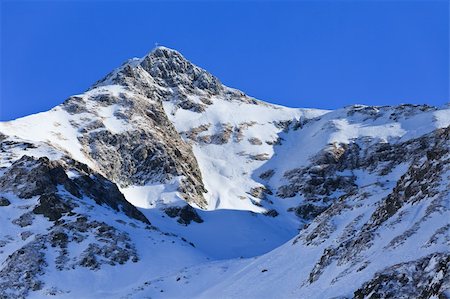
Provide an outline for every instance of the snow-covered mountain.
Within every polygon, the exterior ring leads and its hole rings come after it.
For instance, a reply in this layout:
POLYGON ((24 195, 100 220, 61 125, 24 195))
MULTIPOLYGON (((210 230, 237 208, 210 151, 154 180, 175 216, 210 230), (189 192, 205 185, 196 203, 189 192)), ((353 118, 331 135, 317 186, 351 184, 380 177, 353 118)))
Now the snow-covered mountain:
POLYGON ((356 105, 332 111, 288 108, 256 100, 237 90, 225 86, 213 75, 194 65, 173 49, 158 47, 143 58, 129 60, 82 94, 73 96, 51 110, 0 124, 0 298, 44 297, 79 298, 288 298, 450 298, 450 106, 440 108, 423 105, 410 105, 373 107, 356 105))

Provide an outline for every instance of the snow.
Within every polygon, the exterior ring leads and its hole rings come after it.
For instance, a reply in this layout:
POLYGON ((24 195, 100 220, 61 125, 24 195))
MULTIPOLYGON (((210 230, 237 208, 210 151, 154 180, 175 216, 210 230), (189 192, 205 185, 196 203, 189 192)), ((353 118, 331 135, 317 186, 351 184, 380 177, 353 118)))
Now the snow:
POLYGON ((80 175, 77 171, 71 170, 67 171, 66 170, 66 175, 67 175, 69 179, 73 179, 79 177, 80 175))
POLYGON ((400 123, 395 123, 387 124, 376 126, 366 125, 358 123, 356 124, 350 124, 348 120, 344 119, 338 119, 331 122, 334 127, 336 128, 337 132, 332 133, 328 140, 328 144, 336 143, 340 144, 341 143, 348 144, 351 140, 356 138, 369 136, 369 137, 380 140, 382 142, 388 142, 392 138, 400 137, 404 135, 406 131, 402 129, 400 123))
POLYGON ((9 137, 4 141, 13 143, 13 145, 9 147, 5 146, 4 147, 5 152, 0 156, 0 167, 8 167, 15 161, 19 159, 24 155, 30 156, 38 158, 45 157, 49 158, 51 160, 57 160, 62 157, 62 153, 56 150, 47 143, 39 142, 35 142, 33 147, 29 147, 23 142, 31 144, 33 142, 30 140, 24 140, 14 137, 9 137))
POLYGON ((71 118, 69 114, 60 107, 57 107, 47 112, 44 112, 32 115, 7 122, 0 122, 0 132, 10 136, 16 136, 22 139, 38 142, 47 142, 58 148, 68 152, 75 159, 85 164, 92 165, 92 164, 82 152, 82 148, 77 138, 78 134, 77 128, 73 127, 70 122, 71 118))
MULTIPOLYGON (((7 198, 12 204, 8 206, 0 207, 0 243, 2 246, 0 246, 0 265, 4 263, 7 257, 15 251, 19 249, 31 240, 22 240, 21 235, 22 232, 29 231, 34 234, 35 234, 50 227, 52 223, 42 217, 38 217, 34 220, 36 225, 32 227, 21 227, 17 225, 12 225, 10 222, 18 218, 24 213, 30 211, 30 207, 37 202, 38 198, 35 197, 28 199, 26 203, 15 195, 10 193, 4 194, 0 194, 7 198), (1 241, 6 241, 6 244, 3 245, 1 241)), ((34 236, 29 237, 34 239, 34 236)))
POLYGON ((129 125, 128 125, 126 121, 121 119, 118 119, 115 115, 116 112, 120 111, 120 109, 118 105, 109 105, 111 106, 103 107, 98 107, 97 110, 97 114, 103 119, 103 123, 107 129, 111 132, 115 134, 121 133, 131 129, 133 128, 129 125))
POLYGON ((437 129, 438 128, 442 128, 450 126, 450 109, 441 109, 443 110, 436 111, 434 114, 437 129))
POLYGON ((181 177, 172 179, 172 181, 164 184, 151 184, 140 186, 132 185, 124 188, 120 188, 120 190, 128 201, 137 207, 146 209, 159 207, 162 206, 174 204, 179 204, 185 201, 179 197, 178 191, 178 187, 181 179, 181 177))

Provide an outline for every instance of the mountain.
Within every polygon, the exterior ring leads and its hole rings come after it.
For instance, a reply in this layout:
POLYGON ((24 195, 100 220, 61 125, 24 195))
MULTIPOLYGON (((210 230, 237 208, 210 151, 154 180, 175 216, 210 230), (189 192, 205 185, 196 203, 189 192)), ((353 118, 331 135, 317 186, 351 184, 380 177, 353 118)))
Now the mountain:
POLYGON ((333 111, 282 107, 257 100, 238 90, 225 86, 213 75, 191 63, 175 50, 159 46, 143 58, 129 60, 81 94, 72 96, 51 110, 0 124, 0 298, 146 298, 450 298, 450 106, 434 107, 425 105, 373 106, 354 105, 333 111))

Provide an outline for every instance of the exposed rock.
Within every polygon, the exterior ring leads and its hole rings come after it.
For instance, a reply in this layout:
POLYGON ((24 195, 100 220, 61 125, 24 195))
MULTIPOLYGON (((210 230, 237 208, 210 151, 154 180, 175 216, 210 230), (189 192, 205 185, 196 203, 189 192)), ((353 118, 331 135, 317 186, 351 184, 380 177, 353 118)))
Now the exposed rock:
POLYGON ((183 100, 178 102, 178 107, 179 107, 185 110, 188 110, 199 113, 204 112, 207 106, 201 103, 197 103, 190 100, 186 98, 186 99, 183 100))
POLYGON ((25 227, 29 226, 33 224, 34 217, 33 216, 30 212, 28 212, 23 214, 18 218, 13 220, 12 223, 21 227, 25 227))
POLYGON ((309 221, 315 218, 328 208, 327 206, 321 206, 315 205, 311 203, 307 203, 300 205, 295 209, 295 214, 296 212, 297 216, 305 220, 309 221))
MULTIPOLYGON (((12 164, 0 178, 0 192, 13 192, 22 198, 30 198, 34 196, 40 196, 39 204, 34 210, 34 214, 43 214, 51 220, 56 220, 60 218, 62 214, 70 212, 72 205, 66 200, 69 200, 58 195, 58 186, 63 186, 65 190, 75 197, 80 198, 84 195, 90 197, 98 204, 105 204, 117 211, 121 211, 130 217, 134 218, 143 222, 149 224, 148 219, 138 210, 125 199, 115 184, 109 181, 100 175, 95 173, 85 165, 70 159, 63 161, 51 161, 45 157, 37 159, 29 156, 24 156, 12 164), (80 175, 72 179, 67 176, 65 169, 71 169, 77 171, 80 175)), ((25 226, 28 221, 18 221, 25 226)))
POLYGON ((245 122, 241 123, 237 126, 235 126, 233 131, 234 141, 236 142, 241 142, 244 136, 244 131, 248 128, 256 124, 255 120, 250 122, 245 122))
POLYGON ((33 214, 42 214, 46 217, 51 221, 55 221, 61 218, 63 214, 70 213, 73 208, 66 203, 58 195, 52 194, 42 194, 39 199, 39 203, 33 210, 33 214))
POLYGON ((62 106, 68 113, 73 114, 78 114, 86 112, 88 112, 88 110, 82 98, 76 96, 72 96, 63 103, 62 106))
POLYGON ((417 260, 405 263, 398 264, 383 270, 376 274, 373 278, 358 289, 354 294, 354 298, 434 298, 446 298, 445 292, 450 288, 450 255, 445 253, 436 253, 417 260))
POLYGON ((276 172, 272 169, 270 169, 266 171, 259 175, 260 178, 266 180, 270 179, 274 174, 276 172))
POLYGON ((198 141, 198 135, 203 132, 208 131, 209 127, 210 129, 211 124, 204 124, 197 127, 193 128, 187 132, 181 133, 183 134, 189 139, 194 141, 198 141))
POLYGON ((292 124, 292 120, 287 120, 285 121, 275 121, 274 124, 277 128, 281 129, 285 132, 287 132, 288 131, 291 124, 292 124))
POLYGON ((142 61, 141 66, 145 70, 154 78, 158 80, 160 84, 172 87, 180 85, 189 87, 192 86, 211 93, 213 94, 217 94, 223 89, 222 85, 218 79, 207 72, 195 66, 184 58, 179 52, 170 49, 159 47, 153 51, 142 61))
POLYGON ((102 205, 104 204, 110 207, 116 211, 120 211, 130 217, 141 221, 147 224, 150 224, 149 220, 137 209, 127 201, 116 185, 100 175, 93 173, 89 175, 82 175, 77 177, 73 180, 76 185, 82 192, 84 194, 93 199, 97 204, 102 205))
POLYGON ((273 194, 272 191, 265 186, 258 186, 260 187, 255 187, 250 190, 249 194, 254 197, 264 200, 265 199, 267 194, 271 195, 273 194))
POLYGON ((21 235, 21 239, 24 240, 28 239, 29 237, 33 235, 34 234, 30 231, 25 231, 20 234, 21 235))
POLYGON ((2 196, 0 196, 0 207, 9 206, 11 203, 8 199, 2 196))
POLYGON ((248 139, 248 140, 250 144, 255 145, 262 145, 262 141, 260 139, 253 137, 251 138, 248 139))
POLYGON ((274 209, 271 209, 267 211, 264 214, 264 215, 272 217, 276 217, 280 214, 274 209))
POLYGON ((217 144, 219 145, 227 143, 230 139, 232 133, 232 129, 233 127, 229 124, 221 124, 219 130, 219 132, 211 136, 210 139, 212 144, 217 144))
POLYGON ((442 239, 442 243, 447 245, 450 246, 450 223, 436 230, 430 238, 423 246, 424 247, 429 247, 432 245, 437 244, 440 239, 442 239))
POLYGON ((177 222, 184 225, 188 225, 193 221, 198 223, 202 223, 203 221, 196 211, 195 210, 195 209, 188 205, 185 206, 181 208, 179 207, 169 207, 164 209, 165 213, 170 217, 173 218, 178 217, 177 222))
POLYGON ((62 166, 56 162, 44 157, 38 159, 24 155, 22 158, 14 162, 6 171, 4 175, 0 177, 0 192, 11 192, 16 193, 19 197, 27 199, 37 195, 53 193, 57 191, 57 185, 59 184, 64 185, 69 192, 72 191, 77 195, 73 184, 68 178, 62 166))
POLYGON ((30 291, 36 291, 42 289, 43 284, 39 276, 44 273, 44 267, 48 265, 45 259, 45 244, 41 240, 37 241, 31 242, 15 252, 7 258, 0 272, 0 297, 5 298, 24 298, 28 295, 30 291))
POLYGON ((261 153, 259 154, 253 154, 249 156, 250 159, 260 161, 264 161, 269 160, 269 154, 265 153, 261 153))

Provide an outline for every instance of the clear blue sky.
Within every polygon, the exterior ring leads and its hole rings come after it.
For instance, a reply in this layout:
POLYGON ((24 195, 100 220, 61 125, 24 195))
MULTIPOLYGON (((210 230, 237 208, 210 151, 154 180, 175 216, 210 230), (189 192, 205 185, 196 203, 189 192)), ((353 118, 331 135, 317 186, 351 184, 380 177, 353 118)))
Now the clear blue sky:
POLYGON ((0 120, 7 120, 48 109, 60 103, 70 95, 82 92, 97 80, 129 58, 143 56, 153 48, 156 43, 179 50, 191 61, 213 73, 225 84, 240 89, 254 97, 271 102, 294 107, 336 108, 355 103, 374 105, 390 105, 409 102, 441 105, 449 101, 449 1, 363 1, 211 2, 80 1, 76 2, 59 1, 1 1, 1 91, 0 120))

